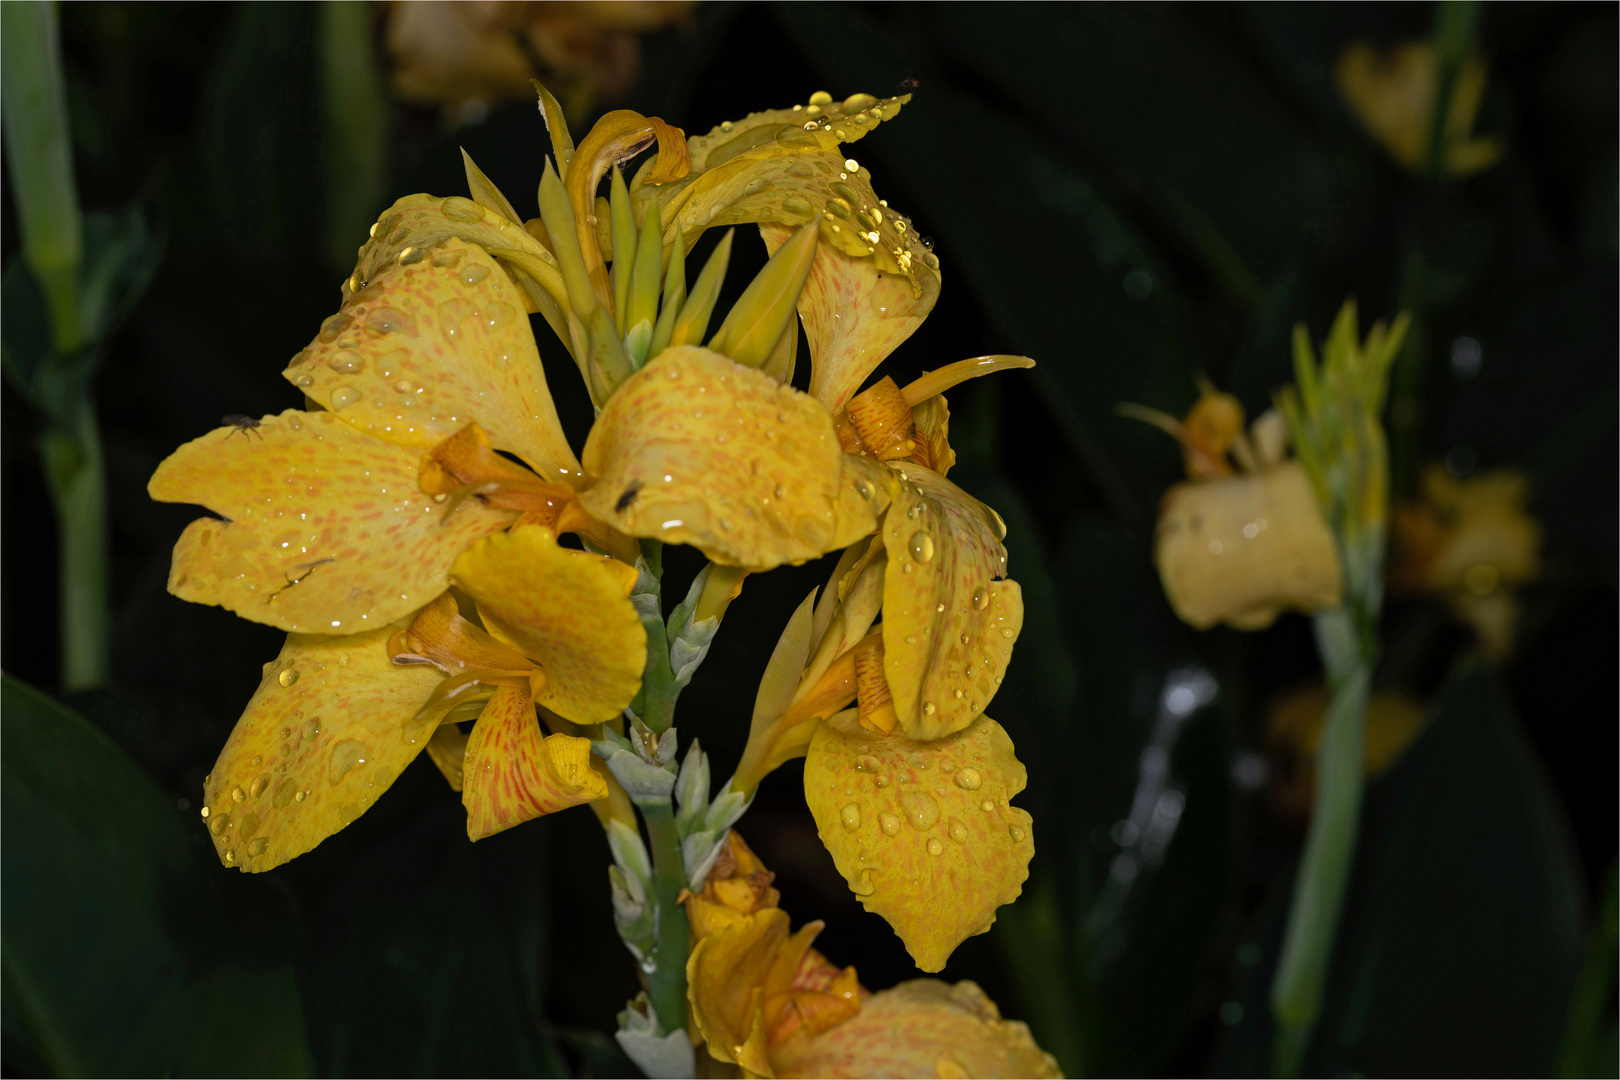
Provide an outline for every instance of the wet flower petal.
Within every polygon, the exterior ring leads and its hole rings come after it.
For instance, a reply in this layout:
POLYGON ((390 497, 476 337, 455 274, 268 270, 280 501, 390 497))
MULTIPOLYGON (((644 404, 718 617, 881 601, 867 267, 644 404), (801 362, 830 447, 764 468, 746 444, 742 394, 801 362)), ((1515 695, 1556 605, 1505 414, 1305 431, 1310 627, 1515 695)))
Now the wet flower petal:
POLYGON ((1060 1077, 1055 1060, 1039 1048, 1022 1022, 1002 1020, 996 1007, 976 984, 966 981, 952 985, 933 979, 918 979, 868 997, 858 1015, 817 1035, 792 1035, 770 1049, 772 1062, 777 1077, 1060 1077))
POLYGON ((467 740, 463 767, 463 802, 466 808, 469 839, 475 841, 542 815, 607 797, 607 785, 590 766, 590 740, 560 733, 543 736, 528 691, 502 686, 494 692, 467 740))
POLYGON ((755 1075, 773 1075, 767 1049, 763 1001, 765 984, 776 957, 788 939, 790 916, 779 908, 766 908, 727 924, 698 941, 687 961, 688 997, 693 1025, 715 1059, 737 1064, 755 1075))
POLYGON ((758 571, 812 559, 872 532, 885 490, 840 451, 831 418, 813 398, 709 350, 679 345, 666 350, 623 385, 606 406, 588 440, 584 455, 586 470, 602 479, 581 496, 587 512, 627 534, 696 546, 714 561, 758 571))
POLYGON ((637 578, 636 569, 616 560, 557 546, 554 533, 540 525, 521 525, 471 547, 456 563, 451 576, 475 602, 489 632, 536 662, 545 673, 545 684, 537 703, 577 723, 595 723, 618 716, 638 691, 646 655, 645 629, 628 598, 637 578))
POLYGON ((937 738, 966 727, 985 708, 998 689, 1022 625, 1023 609, 1019 584, 1003 579, 1007 571, 1005 550, 997 537, 999 519, 983 504, 927 468, 908 466, 899 474, 905 479, 885 518, 881 532, 889 561, 883 588, 885 671, 901 731, 914 738, 937 738))
POLYGON ((440 672, 428 666, 402 667, 391 664, 386 647, 392 626, 344 637, 290 634, 276 660, 266 665, 259 685, 205 781, 204 818, 222 863, 256 873, 271 869, 311 849, 365 813, 425 746, 427 729, 409 723, 440 681, 440 672))
POLYGON ((579 465, 561 429, 526 313, 523 293, 483 249, 450 236, 414 263, 386 265, 360 294, 349 298, 282 375, 342 420, 378 438, 413 447, 431 447, 477 420, 497 449, 514 452, 546 479, 579 483, 579 465))
POLYGON ((470 543, 506 526, 513 514, 467 500, 451 514, 416 486, 420 453, 364 434, 327 412, 287 411, 246 432, 224 427, 180 447, 158 467, 147 488, 154 500, 204 505, 226 519, 202 518, 189 525, 176 545, 168 589, 184 600, 223 606, 248 619, 299 632, 333 634, 380 626, 410 613, 444 590, 451 565, 470 543))
POLYGON ((805 798, 834 862, 866 909, 884 917, 902 938, 919 969, 938 972, 960 941, 991 928, 997 908, 1019 897, 1034 848, 1030 815, 1009 802, 1025 785, 1027 775, 1002 727, 981 715, 967 730, 930 742, 913 741, 896 733, 886 737, 866 731, 847 712, 817 727, 804 768, 805 798))

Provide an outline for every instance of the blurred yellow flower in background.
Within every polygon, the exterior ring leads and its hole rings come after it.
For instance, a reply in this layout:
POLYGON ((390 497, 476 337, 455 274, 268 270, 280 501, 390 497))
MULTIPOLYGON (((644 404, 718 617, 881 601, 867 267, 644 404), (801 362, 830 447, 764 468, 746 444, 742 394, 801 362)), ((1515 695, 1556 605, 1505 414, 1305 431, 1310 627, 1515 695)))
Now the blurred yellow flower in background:
MULTIPOLYGON (((1441 60, 1434 46, 1426 42, 1406 42, 1382 53, 1366 42, 1354 42, 1342 52, 1334 72, 1338 90, 1364 128, 1405 168, 1417 172, 1427 171, 1433 140, 1433 127, 1441 79, 1441 60)), ((1440 168, 1448 175, 1464 176, 1487 168, 1499 159, 1504 149, 1500 137, 1471 135, 1486 82, 1487 64, 1478 54, 1467 56, 1458 71, 1445 115, 1440 148, 1440 168)))
MULTIPOLYGON (((1274 808, 1285 818, 1301 825, 1309 819, 1315 798, 1318 756, 1330 694, 1322 683, 1313 683, 1287 692, 1274 699, 1264 714, 1264 745, 1273 770, 1269 789, 1274 808)), ((1378 777, 1394 764, 1422 731, 1427 716, 1422 704, 1400 693, 1375 692, 1369 696, 1364 730, 1363 775, 1368 780, 1378 777)))
POLYGON ((1452 476, 1444 466, 1432 463, 1423 471, 1422 498, 1397 504, 1391 513, 1392 558, 1388 582, 1392 591, 1414 595, 1442 596, 1459 618, 1473 629, 1485 656, 1499 662, 1513 651, 1519 613, 1518 588, 1540 577, 1543 526, 1526 510, 1529 480, 1519 469, 1504 469, 1460 479, 1452 476))

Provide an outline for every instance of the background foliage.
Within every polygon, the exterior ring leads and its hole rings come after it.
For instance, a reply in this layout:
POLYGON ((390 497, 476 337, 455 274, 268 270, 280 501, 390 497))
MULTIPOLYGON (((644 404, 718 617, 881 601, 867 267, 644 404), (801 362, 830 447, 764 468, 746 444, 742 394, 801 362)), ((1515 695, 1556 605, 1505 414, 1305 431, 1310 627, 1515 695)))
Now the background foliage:
MULTIPOLYGON (((753 109, 917 81, 916 101, 860 149, 882 193, 936 240, 948 283, 938 310, 888 368, 898 379, 979 352, 1026 352, 1041 365, 952 395, 961 484, 1002 511, 1028 610, 1025 633, 994 709, 1027 762, 1040 846, 1023 899, 953 957, 945 977, 976 979, 1076 1075, 1263 1072, 1271 1035, 1264 1003, 1302 832, 1268 794, 1263 708, 1318 671, 1306 621, 1290 615, 1262 634, 1192 633, 1169 612, 1149 557, 1155 506, 1181 468, 1170 440, 1111 412, 1123 400, 1181 412, 1203 372, 1258 414, 1289 375, 1288 332, 1300 320, 1320 335, 1347 294, 1369 318, 1414 309, 1417 341, 1403 371, 1409 425, 1394 433, 1399 484, 1440 458, 1460 473, 1512 463, 1530 470, 1547 552, 1513 659, 1488 669, 1434 601, 1391 601, 1382 680, 1430 701, 1431 721, 1401 761, 1371 786, 1330 996, 1307 1072, 1541 1074, 1615 1070, 1612 915, 1596 917, 1616 851, 1617 270, 1615 6, 1483 7, 1477 41, 1492 63, 1478 129, 1505 138, 1502 163, 1470 179, 1431 183, 1399 169, 1355 123, 1333 88, 1332 65, 1345 44, 1428 38, 1430 6, 710 6, 642 39, 643 76, 622 104, 700 132, 753 109), (1167 677, 1189 669, 1214 678, 1214 700, 1182 720, 1160 707, 1167 677), (1144 796, 1158 845, 1121 849, 1121 825, 1144 796), (1480 364, 1452 363, 1454 340, 1480 342, 1480 364), (1566 1041, 1570 1011, 1595 1018, 1566 1041)), ((313 7, 78 4, 61 9, 80 200, 87 209, 144 212, 157 271, 108 347, 97 381, 112 529, 113 685, 58 701, 30 688, 57 687, 54 529, 34 440, 40 418, 9 383, 3 397, 4 1068, 9 1073, 624 1074, 607 1032, 636 983, 607 911, 606 848, 593 817, 568 813, 469 846, 458 799, 423 759, 358 823, 276 873, 252 879, 216 867, 192 802, 280 634, 165 593, 169 550, 193 509, 148 502, 144 482, 169 450, 236 412, 262 414, 296 402, 278 371, 330 311, 369 218, 397 194, 462 191, 459 144, 524 208, 548 146, 532 103, 503 104, 469 127, 321 80, 323 59, 375 32, 370 21, 313 7)), ((899 941, 851 898, 815 836, 792 765, 769 779, 743 825, 798 919, 828 919, 819 947, 878 988, 914 975, 899 941)), ((680 727, 729 768, 740 752, 757 678, 785 619, 827 565, 752 578, 681 707, 680 727)), ((582 441, 590 405, 537 320, 566 427, 582 441)), ((11 264, 18 236, 8 194, 2 237, 11 264)), ((7 339, 21 323, 8 284, 7 339)))

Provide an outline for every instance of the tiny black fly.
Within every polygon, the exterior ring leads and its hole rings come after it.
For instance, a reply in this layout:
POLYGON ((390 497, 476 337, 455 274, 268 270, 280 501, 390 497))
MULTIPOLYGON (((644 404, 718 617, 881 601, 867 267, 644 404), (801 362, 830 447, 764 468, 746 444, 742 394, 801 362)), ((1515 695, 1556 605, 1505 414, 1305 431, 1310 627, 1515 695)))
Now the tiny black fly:
POLYGON ((263 433, 256 430, 262 426, 262 421, 243 414, 227 414, 221 418, 221 423, 234 429, 227 434, 227 438, 239 432, 243 433, 245 438, 250 434, 257 434, 263 441, 263 433))
POLYGON ((633 505, 640 492, 642 485, 640 481, 634 481, 622 492, 615 505, 615 512, 621 513, 633 505))

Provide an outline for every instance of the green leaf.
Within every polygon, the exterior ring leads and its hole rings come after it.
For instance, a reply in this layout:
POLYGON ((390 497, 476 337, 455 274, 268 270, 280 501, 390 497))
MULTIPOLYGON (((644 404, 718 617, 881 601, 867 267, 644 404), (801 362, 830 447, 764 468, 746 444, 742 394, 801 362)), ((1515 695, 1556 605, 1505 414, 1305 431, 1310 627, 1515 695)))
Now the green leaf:
POLYGON ((70 1075, 310 1075, 313 1070, 291 964, 296 951, 291 914, 275 886, 220 871, 195 817, 178 810, 109 739, 71 710, 7 675, 0 690, 0 771, 4 816, 0 919, 3 930, 6 1030, 24 1032, 41 1063, 52 1073, 70 1075))

